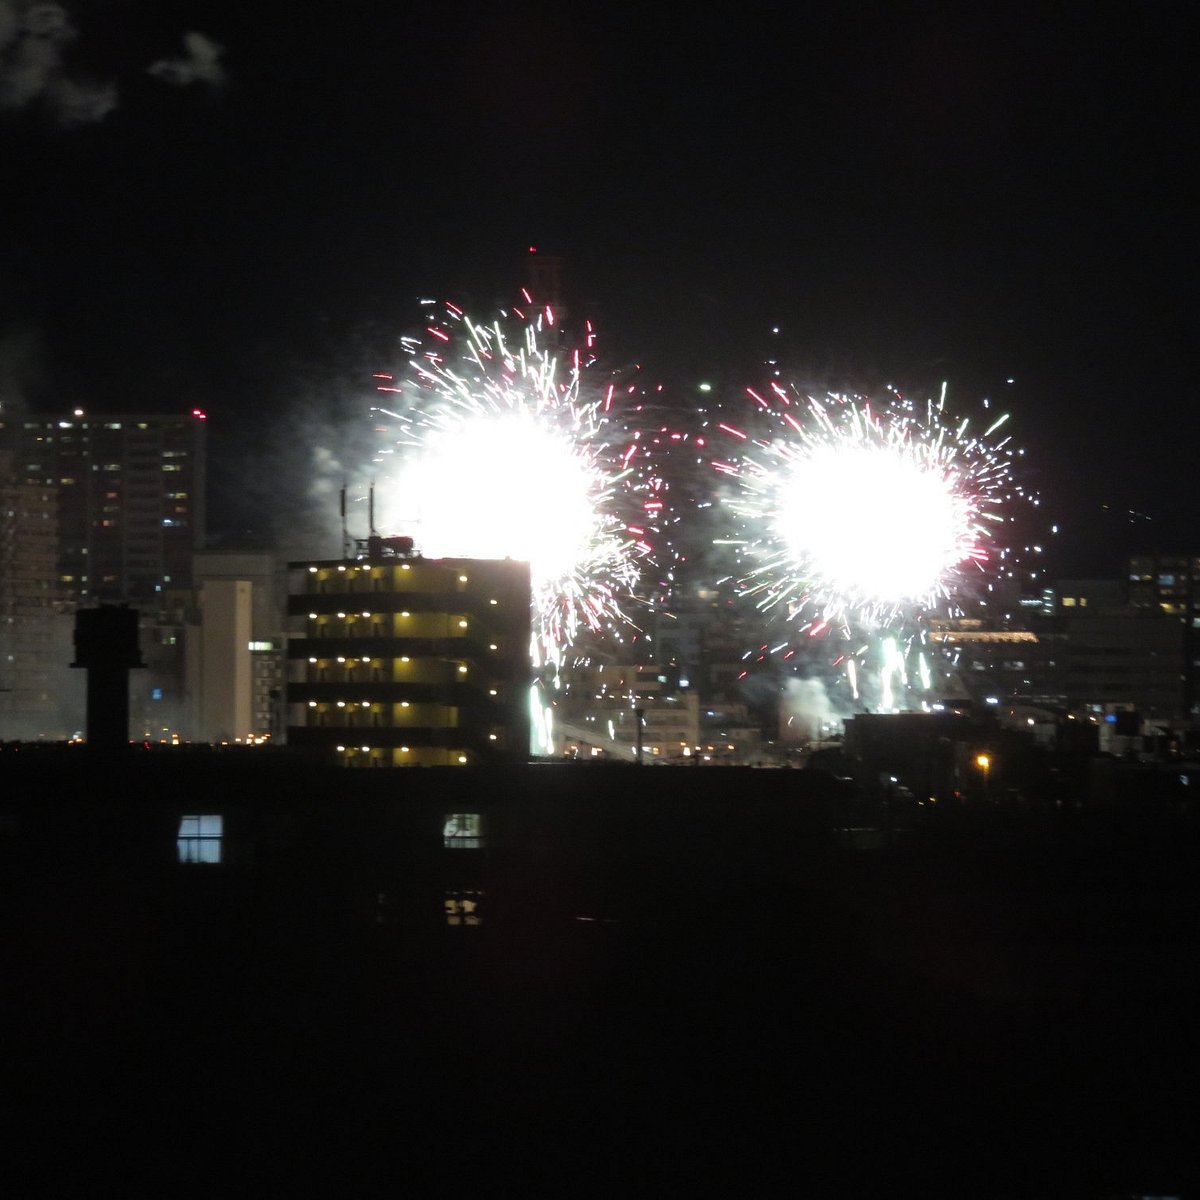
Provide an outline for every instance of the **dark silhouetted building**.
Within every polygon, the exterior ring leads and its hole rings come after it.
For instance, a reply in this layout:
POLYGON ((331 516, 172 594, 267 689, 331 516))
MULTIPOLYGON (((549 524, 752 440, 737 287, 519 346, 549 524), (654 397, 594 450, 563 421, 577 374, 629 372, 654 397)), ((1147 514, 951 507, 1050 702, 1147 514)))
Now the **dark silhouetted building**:
POLYGON ((1139 555, 1131 558, 1128 565, 1129 600, 1134 607, 1160 610, 1163 614, 1176 618, 1182 629, 1182 678, 1184 711, 1192 717, 1200 715, 1200 593, 1200 556, 1189 554, 1169 555, 1139 555))

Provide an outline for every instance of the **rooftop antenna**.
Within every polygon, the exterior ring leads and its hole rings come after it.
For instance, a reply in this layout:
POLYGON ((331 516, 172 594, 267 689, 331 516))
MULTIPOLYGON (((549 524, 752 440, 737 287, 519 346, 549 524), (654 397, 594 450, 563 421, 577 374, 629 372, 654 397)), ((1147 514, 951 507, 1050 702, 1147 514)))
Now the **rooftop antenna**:
POLYGON ((376 533, 374 514, 374 481, 372 481, 369 490, 369 534, 373 537, 376 533))
POLYGON ((350 544, 347 527, 346 487, 344 483, 340 492, 340 512, 342 527, 342 550, 343 558, 348 558, 349 554, 350 544))

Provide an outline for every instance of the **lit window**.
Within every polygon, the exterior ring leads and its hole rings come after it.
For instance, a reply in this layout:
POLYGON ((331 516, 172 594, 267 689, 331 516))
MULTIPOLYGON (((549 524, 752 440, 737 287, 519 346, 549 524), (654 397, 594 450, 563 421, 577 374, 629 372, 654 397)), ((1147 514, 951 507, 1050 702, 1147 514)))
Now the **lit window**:
POLYGON ((483 893, 478 890, 447 892, 444 901, 447 924, 453 926, 477 926, 481 923, 480 902, 483 893))
POLYGON ((483 844, 482 831, 482 815, 478 813, 453 813, 445 815, 443 827, 443 844, 445 848, 462 849, 480 848, 483 844))
POLYGON ((223 832, 223 817, 218 814, 203 815, 186 815, 181 817, 177 840, 178 859, 182 863, 219 863, 221 859, 221 844, 223 832))

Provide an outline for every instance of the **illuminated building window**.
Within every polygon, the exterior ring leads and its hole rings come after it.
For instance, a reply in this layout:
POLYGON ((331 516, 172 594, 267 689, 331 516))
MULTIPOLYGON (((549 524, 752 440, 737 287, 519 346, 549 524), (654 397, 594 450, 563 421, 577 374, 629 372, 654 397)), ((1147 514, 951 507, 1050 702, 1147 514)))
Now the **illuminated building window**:
POLYGON ((445 896, 444 904, 447 926, 478 926, 482 921, 481 910, 482 892, 474 890, 463 890, 461 891, 448 891, 445 896))
POLYGON ((477 849, 483 846, 482 816, 480 813, 453 813, 445 815, 443 827, 443 846, 449 849, 477 849))
POLYGON ((178 859, 180 863, 200 863, 213 864, 221 862, 223 827, 223 817, 219 814, 187 815, 181 817, 177 838, 178 859))

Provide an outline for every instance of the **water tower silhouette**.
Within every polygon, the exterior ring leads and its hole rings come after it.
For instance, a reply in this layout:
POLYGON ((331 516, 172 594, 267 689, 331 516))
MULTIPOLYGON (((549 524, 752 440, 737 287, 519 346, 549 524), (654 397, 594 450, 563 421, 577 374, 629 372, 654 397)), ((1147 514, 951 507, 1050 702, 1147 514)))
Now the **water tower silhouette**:
POLYGON ((86 705, 86 741, 89 748, 121 748, 128 744, 129 706, 128 671, 146 666, 141 659, 138 635, 138 611, 126 605, 102 605, 97 608, 78 610, 74 632, 75 660, 70 666, 87 670, 86 705))

